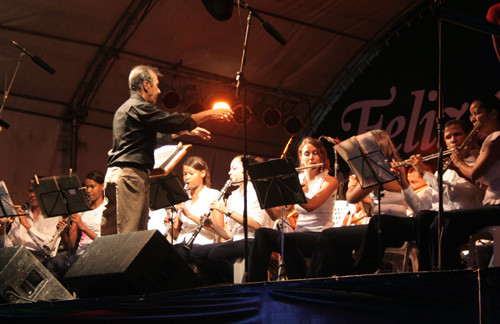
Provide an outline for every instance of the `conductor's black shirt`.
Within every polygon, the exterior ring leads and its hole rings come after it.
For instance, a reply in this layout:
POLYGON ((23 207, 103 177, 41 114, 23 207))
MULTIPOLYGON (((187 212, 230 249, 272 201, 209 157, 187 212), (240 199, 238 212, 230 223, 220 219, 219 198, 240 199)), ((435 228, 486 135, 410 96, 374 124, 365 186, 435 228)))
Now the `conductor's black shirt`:
POLYGON ((192 130, 197 126, 195 121, 191 118, 189 114, 175 113, 169 113, 144 100, 139 94, 132 94, 130 98, 116 111, 113 121, 113 147, 109 152, 108 167, 119 166, 131 166, 147 170, 151 170, 154 165, 154 150, 157 145, 157 133, 168 134, 171 142, 171 135, 186 130, 192 130))

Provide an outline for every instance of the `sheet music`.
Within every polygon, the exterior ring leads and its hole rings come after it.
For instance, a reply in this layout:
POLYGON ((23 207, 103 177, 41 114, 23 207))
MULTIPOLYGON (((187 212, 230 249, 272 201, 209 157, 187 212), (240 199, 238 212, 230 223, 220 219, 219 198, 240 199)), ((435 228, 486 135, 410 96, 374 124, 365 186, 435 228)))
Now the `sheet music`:
POLYGON ((169 174, 170 172, 186 153, 188 148, 192 146, 189 144, 183 145, 180 141, 178 145, 168 145, 162 146, 154 150, 154 156, 155 160, 154 169, 163 169, 165 172, 165 174, 169 174))
POLYGON ((349 165, 351 169, 355 174, 363 189, 369 188, 379 184, 389 182, 397 179, 395 175, 390 171, 391 167, 376 141, 371 132, 368 132, 357 136, 354 136, 346 140, 335 146, 335 148, 341 156, 349 165))
POLYGON ((17 215, 17 213, 14 207, 12 206, 14 205, 9 193, 6 185, 4 181, 0 181, 0 197, 1 201, 0 202, 3 207, 4 208, 0 208, 0 217, 13 216, 17 215))

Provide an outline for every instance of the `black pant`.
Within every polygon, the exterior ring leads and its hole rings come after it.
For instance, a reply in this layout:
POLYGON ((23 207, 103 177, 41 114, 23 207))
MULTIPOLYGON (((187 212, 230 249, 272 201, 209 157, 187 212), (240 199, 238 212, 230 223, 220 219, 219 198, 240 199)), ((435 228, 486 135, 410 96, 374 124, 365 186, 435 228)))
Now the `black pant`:
POLYGON ((382 215, 374 215, 371 218, 356 257, 355 270, 358 273, 372 273, 379 269, 381 260, 387 247, 400 247, 407 241, 411 241, 415 240, 414 218, 404 216, 382 215))
POLYGON ((64 253, 51 258, 44 261, 43 264, 58 280, 61 280, 69 269, 76 261, 80 255, 68 255, 64 253))
POLYGON ((418 255, 419 265, 419 271, 430 271, 436 268, 437 262, 437 232, 431 230, 431 225, 435 220, 438 214, 438 211, 424 210, 419 212, 414 216, 415 220, 415 224, 416 244, 419 251, 418 255))
POLYGON ((368 227, 367 225, 360 225, 356 226, 349 226, 326 229, 320 233, 319 239, 310 264, 306 278, 328 277, 334 275, 343 275, 352 274, 354 261, 353 256, 353 251, 358 250, 364 236, 368 227))
MULTIPOLYGON (((233 264, 236 259, 240 258, 244 258, 244 240, 237 240, 239 241, 234 241, 194 246, 190 253, 190 259, 198 268, 203 280, 206 284, 233 283, 233 264)), ((251 251, 253 239, 248 239, 248 250, 251 251)))
MULTIPOLYGON (((286 274, 289 279, 297 279, 306 277, 307 267, 305 260, 306 257, 311 257, 317 244, 320 232, 298 232, 296 233, 285 233, 284 238, 284 262, 286 270, 286 274)), ((259 281, 263 281, 267 280, 267 274, 272 252, 277 252, 281 253, 281 232, 268 228, 261 228, 256 231, 254 245, 252 250, 249 276, 251 282, 259 281)))
MULTIPOLYGON (((458 269, 463 268, 460 255, 461 245, 468 242, 471 235, 483 228, 489 226, 500 225, 500 206, 488 206, 472 209, 448 211, 444 213, 443 218, 442 251, 442 261, 441 265, 443 270, 458 269)), ((437 233, 438 227, 436 218, 431 226, 432 233, 437 233)), ((437 239, 432 248, 437 251, 437 239)))

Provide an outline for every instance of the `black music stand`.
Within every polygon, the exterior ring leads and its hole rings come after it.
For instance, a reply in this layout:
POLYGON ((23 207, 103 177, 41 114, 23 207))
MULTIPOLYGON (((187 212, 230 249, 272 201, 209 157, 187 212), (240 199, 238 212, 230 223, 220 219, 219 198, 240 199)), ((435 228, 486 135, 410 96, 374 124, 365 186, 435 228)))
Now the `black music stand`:
MULTIPOLYGON (((167 174, 169 175, 150 177, 150 209, 155 210, 163 208, 170 208, 175 212, 175 205, 189 200, 189 196, 187 194, 178 177, 173 173, 167 174)), ((171 219, 172 224, 171 228, 173 231, 173 219, 171 219)), ((163 235, 167 236, 168 232, 163 235)), ((173 242, 173 235, 171 235, 172 239, 173 242)))
POLYGON ((32 185, 36 196, 40 206, 47 217, 52 217, 64 215, 69 215, 80 212, 83 212, 91 209, 85 190, 77 176, 56 176, 39 179, 35 175, 35 180, 32 180, 32 185))
POLYGON ((172 173, 167 175, 155 177, 150 179, 150 206, 151 210, 155 210, 163 208, 167 208, 186 201, 190 199, 183 187, 179 179, 175 174, 172 173))
POLYGON ((378 186, 377 198, 378 200, 378 220, 377 224, 378 260, 382 259, 381 250, 380 224, 381 204, 381 192, 384 184, 398 179, 397 175, 391 171, 391 167, 387 159, 370 131, 366 133, 352 137, 336 145, 335 148, 342 157, 348 164, 351 169, 355 174, 361 187, 365 189, 378 186))
POLYGON ((18 214, 15 208, 9 193, 6 185, 4 181, 0 181, 0 219, 2 218, 9 217, 13 217, 18 216, 18 214))
MULTIPOLYGON (((307 200, 302 189, 295 166, 284 159, 278 159, 256 164, 248 165, 248 171, 259 201, 260 207, 264 209, 280 206, 307 203, 307 200)), ((285 265, 284 250, 284 227, 286 216, 283 208, 282 213, 280 230, 281 232, 281 261, 276 279, 282 278, 286 278, 286 274, 283 273, 285 265)))

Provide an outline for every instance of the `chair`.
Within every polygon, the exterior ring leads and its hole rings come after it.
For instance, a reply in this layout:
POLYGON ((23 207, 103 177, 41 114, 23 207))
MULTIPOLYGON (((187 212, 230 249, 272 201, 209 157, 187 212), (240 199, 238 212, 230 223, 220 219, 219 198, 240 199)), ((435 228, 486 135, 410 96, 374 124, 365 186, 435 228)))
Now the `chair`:
MULTIPOLYGON (((405 242, 401 247, 397 248, 387 248, 382 259, 382 264, 387 263, 392 265, 392 269, 387 269, 387 272, 392 272, 401 273, 410 271, 410 266, 409 261, 411 261, 411 272, 418 272, 418 250, 416 246, 413 242, 405 242)), ((384 272, 383 270, 380 272, 384 272)))
POLYGON ((473 235, 472 235, 468 245, 469 249, 469 253, 467 261, 468 268, 478 268, 479 266, 477 248, 476 241, 484 239, 492 241, 494 242, 488 244, 493 244, 493 254, 489 263, 489 267, 496 267, 500 266, 500 248, 496 243, 500 244, 500 226, 491 226, 483 228, 473 235))
MULTIPOLYGON (((346 222, 348 216, 353 214, 352 210, 354 205, 348 203, 347 201, 343 200, 336 200, 335 203, 332 217, 333 227, 339 227, 344 226, 345 220, 346 222)), ((354 209, 355 211, 355 206, 354 209)))

